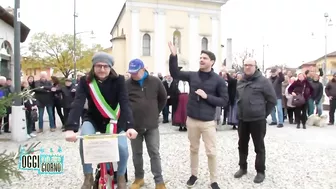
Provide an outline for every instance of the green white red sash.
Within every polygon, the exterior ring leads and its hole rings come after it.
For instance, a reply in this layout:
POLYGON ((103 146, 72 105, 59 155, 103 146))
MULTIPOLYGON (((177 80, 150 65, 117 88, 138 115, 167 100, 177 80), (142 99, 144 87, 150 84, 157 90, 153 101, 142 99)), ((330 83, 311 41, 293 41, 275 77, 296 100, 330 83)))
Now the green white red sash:
POLYGON ((120 107, 119 103, 115 109, 112 109, 110 105, 107 103, 105 99, 101 93, 96 80, 94 79, 89 83, 88 83, 90 90, 90 94, 93 100, 93 101, 97 108, 104 118, 108 118, 111 120, 110 121, 107 125, 106 129, 106 133, 117 133, 117 122, 120 116, 120 107), (113 126, 113 130, 111 130, 111 125, 113 126))

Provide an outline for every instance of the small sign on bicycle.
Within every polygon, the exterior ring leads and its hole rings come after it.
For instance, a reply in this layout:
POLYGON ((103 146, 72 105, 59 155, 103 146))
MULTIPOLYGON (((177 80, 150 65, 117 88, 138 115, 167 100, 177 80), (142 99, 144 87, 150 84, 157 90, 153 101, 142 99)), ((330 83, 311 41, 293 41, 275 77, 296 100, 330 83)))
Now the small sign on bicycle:
POLYGON ((118 136, 104 135, 89 135, 83 137, 83 147, 84 161, 85 163, 98 164, 104 162, 118 162, 119 160, 118 136))

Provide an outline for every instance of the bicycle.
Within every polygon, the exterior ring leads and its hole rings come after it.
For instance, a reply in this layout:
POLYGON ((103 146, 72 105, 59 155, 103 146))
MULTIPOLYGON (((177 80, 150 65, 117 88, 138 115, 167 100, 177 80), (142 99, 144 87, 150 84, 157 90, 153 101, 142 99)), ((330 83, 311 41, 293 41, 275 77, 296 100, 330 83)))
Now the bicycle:
MULTIPOLYGON (((95 173, 93 189, 115 189, 116 179, 115 171, 114 170, 113 166, 113 162, 110 162, 106 163, 98 163, 95 173)), ((86 137, 103 137, 101 138, 108 137, 119 137, 121 136, 126 137, 126 133, 118 134, 101 134, 100 132, 96 132, 96 134, 90 135, 80 136, 76 136, 76 138, 82 140, 86 137)), ((127 173, 125 176, 127 182, 127 173)))

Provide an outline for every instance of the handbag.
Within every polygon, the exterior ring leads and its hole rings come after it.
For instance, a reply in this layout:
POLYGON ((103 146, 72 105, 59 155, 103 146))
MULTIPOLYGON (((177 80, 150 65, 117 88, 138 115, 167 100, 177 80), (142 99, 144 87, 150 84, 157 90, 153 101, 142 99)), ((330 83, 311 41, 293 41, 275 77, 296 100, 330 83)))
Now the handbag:
POLYGON ((36 111, 35 109, 31 111, 31 116, 32 122, 37 122, 38 120, 38 116, 37 109, 36 111))
POLYGON ((304 94, 304 93, 306 86, 305 84, 302 92, 302 93, 295 96, 293 96, 292 105, 296 107, 299 107, 305 104, 306 102, 306 101, 303 94, 304 94))

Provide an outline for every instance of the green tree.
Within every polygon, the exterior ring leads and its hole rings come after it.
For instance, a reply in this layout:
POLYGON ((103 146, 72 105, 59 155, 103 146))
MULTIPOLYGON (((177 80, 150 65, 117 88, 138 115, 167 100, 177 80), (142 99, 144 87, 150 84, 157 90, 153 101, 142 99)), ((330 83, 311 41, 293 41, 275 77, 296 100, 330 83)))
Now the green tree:
POLYGON ((77 68, 79 71, 86 72, 90 70, 92 66, 92 58, 95 52, 102 51, 104 50, 102 46, 100 45, 94 45, 92 47, 82 51, 82 55, 78 61, 77 62, 77 68))
MULTIPOLYGON (((73 72, 74 66, 74 40, 73 35, 67 34, 60 35, 52 34, 48 34, 44 32, 42 33, 38 33, 32 36, 31 41, 29 44, 29 49, 31 52, 33 57, 36 59, 42 60, 42 62, 45 66, 54 68, 56 72, 58 71, 62 73, 66 78, 73 72)), ((85 47, 78 37, 76 40, 76 52, 75 57, 81 57, 82 52, 85 47)))
POLYGON ((22 71, 26 72, 28 69, 45 68, 46 66, 43 61, 43 59, 37 57, 29 56, 24 56, 26 57, 22 57, 21 63, 21 67, 22 71))

